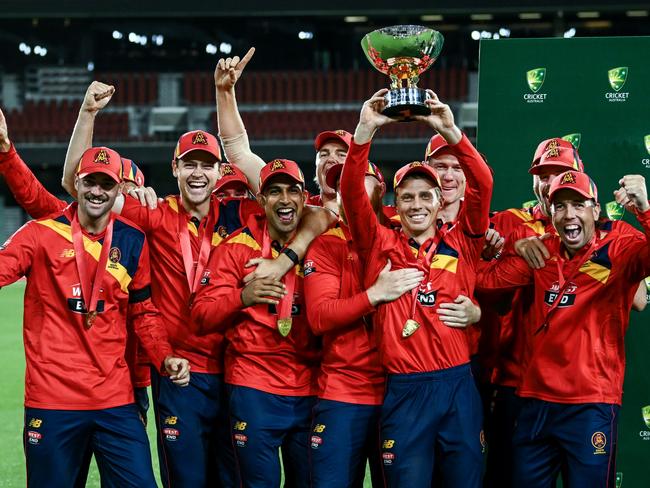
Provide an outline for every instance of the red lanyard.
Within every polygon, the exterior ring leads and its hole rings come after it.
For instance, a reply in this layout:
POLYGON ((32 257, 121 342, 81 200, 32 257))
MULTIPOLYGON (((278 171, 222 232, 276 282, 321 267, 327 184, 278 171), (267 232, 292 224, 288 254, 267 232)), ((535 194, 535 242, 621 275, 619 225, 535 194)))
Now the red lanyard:
POLYGON ((549 327, 549 320, 551 315, 557 308, 560 304, 563 297, 571 281, 576 275, 584 263, 589 260, 598 243, 597 235, 594 235, 593 239, 582 258, 575 261, 574 266, 571 268, 567 278, 564 277, 560 257, 556 262, 558 273, 558 281, 560 289, 556 298, 547 311, 541 324, 535 332, 536 334, 549 327))
MULTIPOLYGON (((427 278, 427 282, 429 281, 431 265, 433 258, 437 253, 438 248, 444 237, 454 226, 446 230, 439 229, 437 232, 437 236, 434 236, 428 250, 425 255, 423 261, 418 257, 416 260, 415 266, 421 269, 425 274, 427 278), (434 239, 439 236, 438 240, 434 239)), ((419 286, 411 290, 412 301, 409 319, 414 319, 417 305, 417 296, 419 292, 419 286)), ((410 257, 412 253, 410 245, 402 240, 402 245, 406 254, 410 257)))
POLYGON ((190 301, 197 290, 205 268, 209 259, 214 228, 216 220, 216 212, 211 204, 209 213, 204 227, 200 223, 197 229, 198 237, 201 243, 198 258, 195 262, 190 239, 188 227, 187 214, 179 201, 178 222, 178 228, 181 251, 187 281, 190 292, 190 301))
MULTIPOLYGON (((286 294, 283 298, 279 300, 277 326, 281 335, 286 337, 290 332, 292 324, 292 310, 294 290, 295 290, 296 276, 295 267, 292 267, 285 275, 282 280, 286 290, 286 294)), ((263 231, 263 236, 262 257, 266 259, 272 259, 271 241, 266 224, 263 231)))
POLYGON ((105 233, 100 255, 97 263, 94 280, 91 285, 90 274, 87 265, 87 258, 85 248, 83 242, 83 235, 78 218, 78 209, 75 209, 71 225, 73 245, 75 253, 75 258, 84 302, 86 309, 86 318, 85 325, 86 329, 91 328, 97 315, 97 306, 103 277, 108 259, 109 252, 111 248, 112 240, 114 218, 114 214, 110 212, 109 221, 105 233))

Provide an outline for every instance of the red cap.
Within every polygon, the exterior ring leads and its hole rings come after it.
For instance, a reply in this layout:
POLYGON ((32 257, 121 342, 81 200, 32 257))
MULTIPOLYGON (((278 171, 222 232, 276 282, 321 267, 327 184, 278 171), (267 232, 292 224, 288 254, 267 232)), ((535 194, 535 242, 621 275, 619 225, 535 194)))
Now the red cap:
POLYGON ((424 162, 416 161, 401 167, 396 173, 394 177, 393 187, 395 191, 407 175, 418 173, 423 174, 431 179, 435 182, 436 186, 440 187, 440 183, 437 174, 433 168, 424 162))
POLYGON ((143 186, 145 181, 144 175, 137 165, 130 159, 122 158, 122 168, 123 180, 126 182, 131 182, 139 186, 143 186))
POLYGON ((305 183, 304 176, 297 163, 293 161, 284 159, 275 159, 266 164, 260 171, 260 191, 261 193, 270 179, 280 174, 284 174, 287 175, 297 182, 303 185, 303 189, 305 183))
POLYGON ((546 151, 541 157, 538 163, 534 165, 529 169, 529 173, 534 175, 539 173, 545 168, 555 168, 560 171, 573 170, 584 172, 584 167, 577 152, 572 146, 568 147, 562 147, 556 146, 546 151))
POLYGON ((94 147, 88 149, 84 152, 77 168, 76 174, 80 179, 90 174, 97 173, 103 173, 109 176, 118 183, 122 183, 122 163, 120 155, 115 151, 106 147, 94 147))
POLYGON ((216 137, 204 131, 198 130, 185 133, 179 138, 174 155, 175 159, 181 159, 191 152, 198 150, 206 152, 214 156, 219 161, 221 161, 221 151, 216 137))
POLYGON ((450 146, 448 143, 440 134, 435 134, 430 140, 425 150, 425 154, 424 159, 426 160, 441 150, 450 146))
POLYGON ((328 141, 333 140, 339 141, 345 144, 349 148, 352 141, 352 134, 342 129, 340 129, 333 131, 325 131, 320 133, 315 139, 314 144, 316 151, 319 151, 324 144, 328 141))
POLYGON ((567 171, 557 176, 551 184, 549 191, 549 200, 552 201, 554 194, 558 191, 565 189, 572 190, 578 193, 588 199, 598 200, 597 189, 596 185, 586 173, 573 170, 571 171, 567 171))
POLYGON ((539 164, 541 158, 548 150, 556 148, 564 148, 573 149, 573 145, 570 142, 560 138, 553 138, 544 140, 539 143, 535 152, 533 160, 531 166, 539 164))
MULTIPOLYGON (((336 188, 336 184, 342 172, 344 164, 343 163, 339 163, 330 167, 327 171, 325 177, 327 185, 331 188, 336 188)), ((366 176, 372 176, 376 178, 380 183, 384 183, 385 181, 384 177, 379 168, 372 162, 368 161, 368 166, 365 173, 366 176)))
POLYGON ((217 192, 226 186, 232 183, 239 183, 245 186, 250 192, 251 190, 247 177, 241 170, 235 166, 227 163, 220 165, 220 178, 215 185, 214 192, 217 192))

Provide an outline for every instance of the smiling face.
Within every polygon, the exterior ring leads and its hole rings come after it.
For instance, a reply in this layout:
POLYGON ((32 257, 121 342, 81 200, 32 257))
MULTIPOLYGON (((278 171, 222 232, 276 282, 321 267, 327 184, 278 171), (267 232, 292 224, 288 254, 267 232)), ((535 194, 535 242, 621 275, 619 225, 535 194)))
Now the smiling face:
POLYGON ((212 191, 219 177, 218 162, 214 156, 204 151, 193 151, 182 158, 175 161, 172 163, 173 175, 177 178, 179 190, 181 194, 183 201, 195 206, 199 205, 209 200, 212 191))
POLYGON ((75 177, 75 186, 78 196, 78 207, 80 212, 84 214, 91 220, 96 220, 108 214, 112 208, 116 198, 120 190, 120 185, 111 177, 103 173, 91 173, 82 178, 75 177))
POLYGON ((466 180, 463 170, 457 158, 450 154, 440 153, 433 156, 428 159, 428 164, 434 169, 437 174, 441 184, 442 195, 445 205, 453 204, 460 200, 464 195, 466 180))
POLYGON ((270 233, 285 238, 289 237, 296 229, 300 221, 306 199, 306 194, 303 189, 302 185, 289 176, 284 174, 280 174, 264 185, 263 192, 258 194, 258 201, 265 211, 270 233))
POLYGON ((415 238, 422 237, 425 239, 433 235, 435 228, 436 217, 441 204, 439 195, 439 191, 433 181, 424 176, 416 175, 406 177, 395 191, 396 197, 396 210, 400 218, 401 223, 404 230, 408 235, 415 238))
POLYGON ((327 196, 334 197, 336 191, 327 185, 325 178, 328 169, 332 166, 339 163, 344 163, 348 152, 348 148, 343 142, 335 140, 330 140, 322 145, 316 156, 316 173, 315 180, 321 190, 322 194, 327 196))
POLYGON ((573 190, 563 189, 554 193, 551 209, 552 222, 569 254, 572 256, 590 242, 595 232, 595 223, 598 219, 600 212, 599 204, 595 203, 593 199, 588 199, 573 190))

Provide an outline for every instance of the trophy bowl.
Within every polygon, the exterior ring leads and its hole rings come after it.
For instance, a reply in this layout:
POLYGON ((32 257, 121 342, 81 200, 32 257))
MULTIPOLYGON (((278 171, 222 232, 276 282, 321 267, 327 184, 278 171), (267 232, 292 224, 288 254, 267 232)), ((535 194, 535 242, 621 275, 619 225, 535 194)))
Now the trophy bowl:
POLYGON ((423 26, 413 25, 397 25, 379 29, 366 34, 361 42, 362 49, 371 64, 379 71, 387 75, 391 79, 390 90, 386 95, 386 106, 382 113, 387 116, 401 120, 408 120, 414 115, 427 115, 431 112, 424 102, 429 97, 425 90, 417 87, 420 74, 427 70, 436 60, 441 52, 444 41, 443 35, 439 32, 423 26))

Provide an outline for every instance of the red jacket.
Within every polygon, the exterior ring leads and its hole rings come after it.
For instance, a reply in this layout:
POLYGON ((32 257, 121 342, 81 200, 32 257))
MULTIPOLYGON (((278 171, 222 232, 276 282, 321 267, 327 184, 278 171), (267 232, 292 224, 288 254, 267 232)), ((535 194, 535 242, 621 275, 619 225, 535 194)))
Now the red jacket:
MULTIPOLYGON (((317 394, 316 377, 319 355, 316 339, 310 331, 307 321, 303 288, 302 270, 297 265, 294 271, 297 275, 294 292, 292 311, 293 324, 288 336, 284 337, 279 333, 276 322, 278 317, 275 307, 261 304, 245 308, 240 297, 244 287, 243 278, 253 270, 244 267, 250 259, 262 257, 266 220, 264 216, 256 215, 248 220, 247 226, 232 234, 217 251, 212 253, 192 308, 192 318, 194 326, 199 333, 225 332, 228 342, 226 353, 226 383, 249 387, 270 393, 291 396, 303 396, 317 394)), ((278 249, 274 248, 272 254, 268 258, 277 256, 278 249)))
MULTIPOLYGON (((44 409, 88 410, 109 408, 134 402, 128 367, 124 358, 127 333, 126 320, 128 312, 139 340, 154 365, 160 368, 165 357, 172 353, 159 315, 150 299, 149 254, 144 233, 127 220, 117 215, 114 225, 111 252, 118 256, 107 263, 97 306, 98 315, 91 329, 85 329, 84 304, 72 241, 71 221, 76 209, 76 203, 49 218, 29 222, 15 233, 0 249, 0 286, 5 286, 26 275, 27 280, 24 303, 24 339, 26 359, 25 406, 44 409)), ((102 235, 92 235, 84 233, 85 258, 90 276, 94 276, 102 235)))
POLYGON ((330 400, 359 404, 380 405, 383 400, 385 378, 379 359, 376 343, 369 316, 374 310, 362 285, 362 264, 354 247, 347 227, 342 222, 314 240, 309 249, 304 263, 305 287, 305 298, 309 323, 315 334, 322 335, 323 351, 319 377, 319 397, 330 400))
POLYGON ((434 239, 438 242, 429 269, 422 270, 429 274, 428 280, 422 283, 418 292, 414 319, 422 326, 411 337, 402 338, 402 329, 411 312, 413 298, 411 294, 405 294, 396 301, 380 305, 374 320, 378 337, 381 362, 389 373, 428 372, 448 368, 469 362, 469 350, 466 330, 444 326, 435 311, 439 302, 452 302, 459 294, 473 296, 476 267, 484 241, 484 234, 488 227, 489 205, 492 188, 492 178, 489 169, 465 135, 459 143, 450 147, 461 163, 467 179, 464 205, 456 223, 436 232, 433 239, 419 246, 412 239, 408 239, 401 230, 392 230, 380 225, 367 197, 363 181, 370 144, 358 145, 353 142, 348 153, 341 180, 341 191, 353 239, 360 253, 367 253, 365 286, 372 284, 387 261, 391 259, 392 269, 423 266, 423 255, 430 250, 434 239))
POLYGON ((543 268, 536 270, 530 269, 523 259, 516 256, 508 257, 494 262, 479 275, 480 287, 487 289, 512 289, 530 284, 534 284, 534 300, 531 310, 531 354, 523 370, 518 395, 554 402, 574 404, 583 403, 621 403, 625 363, 624 338, 635 293, 641 280, 650 273, 650 248, 647 237, 650 232, 650 211, 637 216, 646 234, 644 235, 625 222, 601 221, 592 241, 572 258, 567 257, 558 236, 554 236, 544 242, 552 255, 543 268), (567 284, 559 306, 548 317, 548 312, 558 295, 563 283, 567 284))

